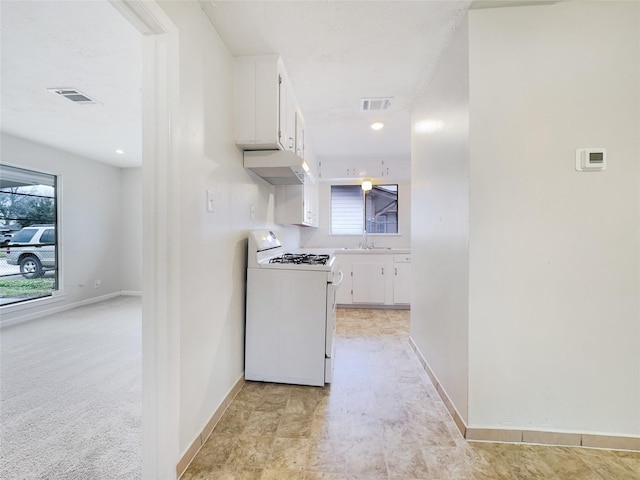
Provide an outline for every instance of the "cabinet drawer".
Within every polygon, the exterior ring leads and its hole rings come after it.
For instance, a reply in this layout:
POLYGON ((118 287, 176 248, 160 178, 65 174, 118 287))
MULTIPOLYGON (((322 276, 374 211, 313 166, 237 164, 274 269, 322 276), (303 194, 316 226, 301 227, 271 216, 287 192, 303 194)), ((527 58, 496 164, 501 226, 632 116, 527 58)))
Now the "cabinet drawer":
POLYGON ((393 259, 395 264, 396 263, 411 263, 411 255, 409 254, 396 254, 393 259))

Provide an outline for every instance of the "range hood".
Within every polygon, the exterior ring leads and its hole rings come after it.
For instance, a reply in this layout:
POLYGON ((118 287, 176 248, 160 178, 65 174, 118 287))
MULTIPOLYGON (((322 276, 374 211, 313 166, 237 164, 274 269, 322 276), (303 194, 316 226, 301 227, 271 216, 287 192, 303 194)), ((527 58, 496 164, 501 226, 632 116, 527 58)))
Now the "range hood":
POLYGON ((268 182, 274 185, 291 185, 302 184, 304 181, 305 172, 308 171, 308 167, 304 160, 291 151, 276 150, 244 151, 244 167, 251 170, 268 182))

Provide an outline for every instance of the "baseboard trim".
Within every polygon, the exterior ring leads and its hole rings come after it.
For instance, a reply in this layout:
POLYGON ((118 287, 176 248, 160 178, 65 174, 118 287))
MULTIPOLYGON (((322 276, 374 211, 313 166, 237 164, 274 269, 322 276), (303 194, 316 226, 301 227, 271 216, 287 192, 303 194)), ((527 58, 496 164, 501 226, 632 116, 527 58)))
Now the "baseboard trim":
MULTIPOLYGON (((7 327, 33 320, 79 307, 101 302, 121 295, 120 291, 111 293, 83 300, 77 302, 60 304, 58 303, 64 301, 64 296, 56 297, 47 297, 42 299, 43 303, 37 303, 39 299, 32 300, 32 303, 15 304, 15 311, 31 309, 35 311, 4 321, 0 325, 1 328, 7 327), (48 309, 48 305, 55 305, 59 304, 48 309)), ((12 305, 7 305, 7 312, 12 305)))
POLYGON ((337 304, 336 307, 343 309, 368 309, 391 310, 410 310, 410 304, 395 304, 391 305, 381 304, 337 304))
POLYGON ((243 374, 234 385, 224 399, 220 405, 215 411, 210 419, 207 423, 202 431, 196 438, 188 448, 176 466, 176 474, 178 479, 181 477, 204 444, 212 432, 226 410, 232 401, 245 383, 243 374))
POLYGON ((640 451, 640 437, 630 437, 568 432, 529 430, 485 428, 468 427, 462 419, 428 363, 411 337, 409 337, 409 343, 417 358, 430 379, 461 434, 468 441, 483 442, 516 443, 597 448, 611 450, 640 451))
POLYGON ((561 446, 595 448, 601 449, 640 452, 640 437, 630 437, 606 435, 600 435, 551 431, 541 431, 482 428, 473 428, 469 427, 465 438, 471 442, 523 443, 528 444, 561 446))
POLYGON ((446 392, 440 383, 435 374, 411 337, 409 337, 409 343, 412 350, 413 350, 421 365, 429 377, 433 385, 455 423, 462 436, 466 439, 466 433, 467 427, 461 416, 446 392))
POLYGON ((119 293, 123 296, 142 296, 142 291, 124 290, 123 290, 119 293))

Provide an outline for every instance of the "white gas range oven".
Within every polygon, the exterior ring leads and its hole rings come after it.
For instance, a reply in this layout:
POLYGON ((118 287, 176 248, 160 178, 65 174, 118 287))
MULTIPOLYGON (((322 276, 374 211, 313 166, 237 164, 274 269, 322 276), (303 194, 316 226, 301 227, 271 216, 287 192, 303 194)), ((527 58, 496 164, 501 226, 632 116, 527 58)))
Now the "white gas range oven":
POLYGON ((342 274, 331 250, 285 250, 274 233, 268 230, 251 231, 248 240, 248 252, 245 347, 245 379, 249 380, 292 384, 322 386, 331 381, 334 354, 336 305, 335 300, 335 290, 342 280, 342 274))

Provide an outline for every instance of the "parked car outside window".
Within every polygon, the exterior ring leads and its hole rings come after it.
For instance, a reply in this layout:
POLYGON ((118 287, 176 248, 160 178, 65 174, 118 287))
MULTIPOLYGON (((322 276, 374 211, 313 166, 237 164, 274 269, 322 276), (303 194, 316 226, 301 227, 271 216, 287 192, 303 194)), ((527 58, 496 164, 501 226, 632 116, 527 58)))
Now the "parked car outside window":
POLYGON ((26 278, 32 279, 40 277, 48 270, 55 269, 56 246, 55 243, 55 229, 53 225, 34 225, 24 228, 14 235, 7 247, 6 256, 6 264, 19 265, 21 274, 26 278))
POLYGON ((4 247, 5 246, 12 240, 13 235, 10 233, 9 233, 4 232, 0 233, 0 246, 4 247))

